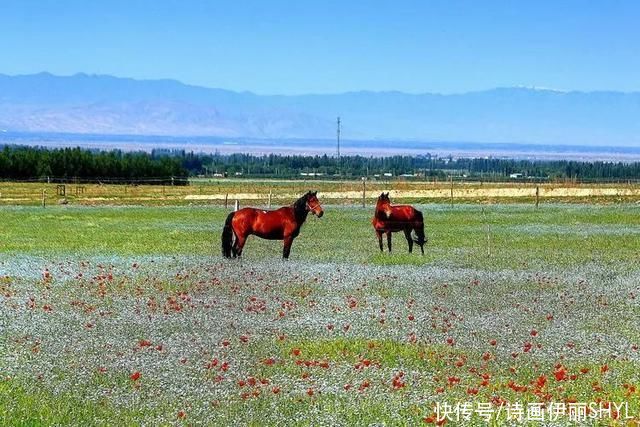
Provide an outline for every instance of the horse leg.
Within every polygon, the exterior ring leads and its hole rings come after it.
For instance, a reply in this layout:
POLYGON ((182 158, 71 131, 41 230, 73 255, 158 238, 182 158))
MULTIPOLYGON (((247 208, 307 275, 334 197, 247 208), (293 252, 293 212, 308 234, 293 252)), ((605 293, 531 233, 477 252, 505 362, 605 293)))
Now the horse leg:
POLYGON ((387 234, 387 238, 388 248, 389 253, 391 253, 392 249, 392 235, 391 231, 389 231, 385 234, 387 234))
POLYGON ((424 245, 426 241, 425 240, 423 235, 420 239, 419 237, 419 243, 421 251, 421 255, 424 255, 424 245))
POLYGON ((378 239, 380 251, 383 252, 383 248, 382 233, 383 235, 382 231, 380 231, 376 230, 376 234, 378 239))
POLYGON ((417 237, 416 243, 420 246, 421 252, 423 256, 424 254, 424 245, 427 241, 427 239, 424 232, 424 223, 420 222, 414 229, 416 233, 417 237))
POLYGON ((405 229, 404 232, 408 245, 409 254, 410 253, 412 253, 413 245, 414 242, 413 241, 411 234, 411 229, 405 229))
POLYGON ((244 245, 245 245, 247 238, 248 237, 242 236, 235 236, 237 237, 234 243, 233 251, 235 255, 235 256, 240 257, 242 253, 244 245))
POLYGON ((291 247, 293 242, 294 237, 288 236, 290 237, 285 237, 284 242, 283 255, 283 259, 288 259, 290 254, 291 247))

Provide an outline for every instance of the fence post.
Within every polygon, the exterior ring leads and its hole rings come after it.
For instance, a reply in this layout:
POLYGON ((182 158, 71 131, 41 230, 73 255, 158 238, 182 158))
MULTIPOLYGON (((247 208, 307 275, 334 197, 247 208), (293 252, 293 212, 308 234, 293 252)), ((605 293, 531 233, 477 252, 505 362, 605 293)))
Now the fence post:
POLYGON ((228 207, 228 193, 225 194, 224 205, 225 209, 229 208, 228 207))
POLYGON ((270 187, 268 197, 268 209, 271 209, 272 205, 272 191, 270 187))
POLYGON ((366 181, 363 179, 362 200, 362 207, 365 208, 366 206, 366 181))
POLYGON ((43 189, 42 192, 42 207, 45 208, 46 206, 46 189, 43 189))
POLYGON ((453 177, 454 176, 450 175, 450 204, 452 209, 453 207, 453 197, 454 199, 453 192, 453 177))
POLYGON ((536 186, 536 200, 535 205, 537 209, 539 206, 539 186, 536 186))
POLYGON ((239 209, 239 202, 236 198, 234 206, 234 211, 238 211, 239 209))

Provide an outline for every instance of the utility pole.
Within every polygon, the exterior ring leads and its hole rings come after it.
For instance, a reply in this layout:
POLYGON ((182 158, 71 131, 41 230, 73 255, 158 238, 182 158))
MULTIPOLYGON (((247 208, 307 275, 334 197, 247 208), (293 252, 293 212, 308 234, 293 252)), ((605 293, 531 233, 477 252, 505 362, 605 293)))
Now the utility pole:
POLYGON ((341 120, 339 116, 337 118, 337 155, 339 161, 340 159, 340 146, 341 120))

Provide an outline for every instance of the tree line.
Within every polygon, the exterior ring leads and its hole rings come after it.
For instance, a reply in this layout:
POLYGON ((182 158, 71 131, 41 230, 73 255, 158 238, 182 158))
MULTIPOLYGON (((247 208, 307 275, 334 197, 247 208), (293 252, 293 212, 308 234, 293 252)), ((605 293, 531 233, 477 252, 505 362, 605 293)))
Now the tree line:
POLYGON ((157 156, 144 152, 125 152, 118 150, 106 151, 90 150, 78 148, 60 148, 52 149, 35 147, 13 146, 5 146, 0 152, 0 178, 18 180, 42 179, 71 180, 93 180, 98 181, 112 179, 134 182, 169 182, 173 181, 184 182, 180 179, 188 176, 189 172, 183 165, 183 159, 175 156, 157 156))
POLYGON ((442 157, 429 155, 409 156, 396 155, 383 157, 343 156, 339 158, 325 155, 317 156, 282 155, 273 154, 261 156, 246 154, 233 154, 229 155, 182 153, 186 166, 192 174, 200 175, 223 174, 230 176, 246 175, 253 176, 292 178, 305 174, 312 174, 316 176, 350 178, 385 176, 412 178, 429 178, 446 179, 451 176, 457 178, 496 180, 512 179, 512 174, 517 174, 519 179, 544 181, 569 179, 581 181, 598 180, 632 180, 640 179, 640 162, 631 163, 594 161, 590 162, 559 160, 542 160, 538 161, 489 158, 462 158, 442 157))
POLYGON ((190 176, 289 178, 314 176, 345 179, 402 177, 406 179, 436 179, 445 180, 449 177, 469 179, 499 180, 512 179, 512 174, 516 174, 517 178, 539 181, 569 179, 581 181, 612 180, 640 180, 640 162, 627 163, 621 162, 550 160, 539 161, 485 158, 456 158, 427 155, 374 157, 356 156, 339 157, 323 155, 310 156, 294 155, 208 154, 189 152, 182 150, 154 150, 150 153, 142 152, 105 151, 76 148, 51 148, 16 146, 5 146, 0 152, 0 179, 17 180, 43 179, 96 181, 105 180, 158 183, 187 183, 186 178, 190 176))

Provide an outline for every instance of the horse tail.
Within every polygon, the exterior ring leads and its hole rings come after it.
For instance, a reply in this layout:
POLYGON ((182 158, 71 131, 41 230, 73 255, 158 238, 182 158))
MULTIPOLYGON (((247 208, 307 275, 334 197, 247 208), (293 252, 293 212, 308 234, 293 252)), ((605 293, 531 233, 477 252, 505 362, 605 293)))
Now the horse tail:
POLYGON ((221 238, 222 242, 222 253, 224 257, 229 258, 233 257, 232 256, 233 233, 234 234, 232 227, 232 220, 236 212, 231 212, 227 217, 223 229, 221 238))
POLYGON ((415 210, 415 218, 416 226, 414 229, 417 238, 413 238, 414 242, 421 246, 426 243, 428 239, 426 238, 424 230, 424 224, 423 215, 421 211, 415 210))

